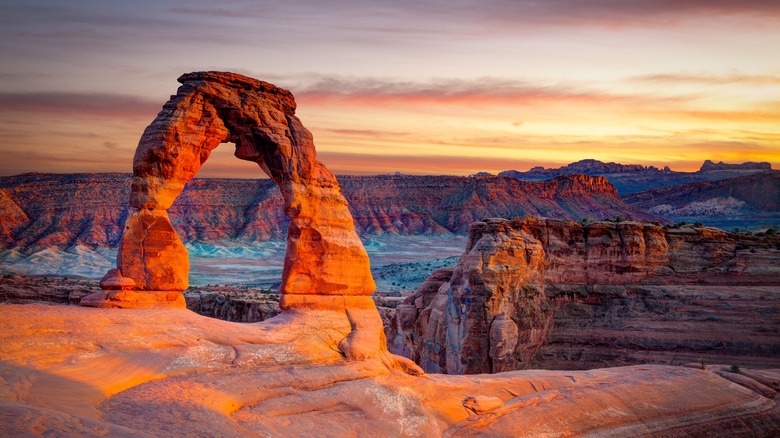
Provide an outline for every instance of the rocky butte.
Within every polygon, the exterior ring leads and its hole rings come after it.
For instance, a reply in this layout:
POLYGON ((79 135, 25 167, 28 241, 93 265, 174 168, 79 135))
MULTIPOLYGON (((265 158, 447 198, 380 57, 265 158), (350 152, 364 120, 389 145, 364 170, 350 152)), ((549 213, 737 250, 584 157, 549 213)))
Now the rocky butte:
POLYGON ((512 219, 494 219, 473 223, 465 252, 454 269, 438 270, 398 307, 387 334, 391 351, 412 358, 427 372, 444 372, 452 374, 496 372, 534 367, 560 369, 575 369, 645 363, 684 364, 704 356, 719 363, 774 368, 780 367, 780 256, 780 237, 749 237, 706 227, 671 227, 630 221, 586 223, 528 217, 512 219))
MULTIPOLYGON (((91 307, 0 304, 0 410, 0 433, 5 436, 412 436, 676 436, 687 435, 776 436, 780 414, 771 390, 753 384, 751 376, 738 385, 708 370, 652 365, 583 371, 519 371, 479 376, 425 375, 415 364, 387 352, 376 309, 368 296, 374 288, 364 250, 354 232, 352 220, 335 179, 316 158, 311 136, 294 115, 295 103, 290 93, 266 83, 230 73, 204 72, 181 76, 182 85, 141 138, 133 166, 132 212, 122 236, 117 265, 101 282, 105 290, 81 301, 91 307), (236 156, 254 161, 280 186, 290 224, 280 315, 258 324, 241 324, 203 317, 181 307, 180 290, 186 284, 187 256, 165 212, 214 147, 227 140, 237 144, 236 156)), ((525 248, 528 259, 540 261, 539 245, 525 248)), ((562 267, 561 275, 581 275, 562 267)), ((772 373, 761 373, 772 385, 772 373)), ((523 268, 534 278, 533 268, 523 268)))

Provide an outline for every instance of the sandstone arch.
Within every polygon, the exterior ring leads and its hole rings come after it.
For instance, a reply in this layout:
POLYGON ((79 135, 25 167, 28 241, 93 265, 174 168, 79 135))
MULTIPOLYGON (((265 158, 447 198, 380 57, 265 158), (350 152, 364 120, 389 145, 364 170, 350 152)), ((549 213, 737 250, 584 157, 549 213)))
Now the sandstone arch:
POLYGON ((117 269, 109 272, 100 284, 106 291, 84 298, 82 305, 101 307, 185 307, 181 291, 186 290, 189 265, 187 252, 171 224, 166 211, 218 145, 229 141, 236 145, 236 157, 257 163, 280 188, 284 201, 284 212, 291 219, 281 289, 281 307, 287 310, 305 308, 346 310, 353 330, 362 325, 379 326, 372 343, 381 343, 381 321, 369 295, 374 292, 375 284, 370 272, 367 254, 355 231, 352 218, 335 177, 317 160, 312 136, 295 115, 296 104, 291 93, 271 84, 236 74, 219 72, 197 72, 182 75, 178 80, 183 83, 142 135, 133 160, 134 176, 129 204, 136 209, 128 219, 117 255, 117 269))

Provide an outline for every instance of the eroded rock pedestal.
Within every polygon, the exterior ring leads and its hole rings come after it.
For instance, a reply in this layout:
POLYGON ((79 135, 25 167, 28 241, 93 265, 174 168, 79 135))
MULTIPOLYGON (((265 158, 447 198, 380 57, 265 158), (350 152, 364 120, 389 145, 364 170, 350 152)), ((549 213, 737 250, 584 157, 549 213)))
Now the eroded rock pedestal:
POLYGON ((183 75, 178 80, 183 84, 144 132, 133 160, 133 180, 130 203, 135 210, 128 219, 118 250, 117 267, 108 277, 129 278, 135 282, 135 289, 119 291, 107 290, 85 298, 81 304, 97 307, 185 307, 181 292, 188 287, 188 253, 171 224, 166 211, 219 144, 229 142, 236 144, 235 157, 254 162, 281 188, 285 214, 291 219, 281 290, 281 307, 287 311, 332 310, 347 318, 353 329, 341 345, 348 356, 359 357, 372 354, 383 347, 381 320, 369 296, 375 289, 367 255, 355 231, 352 219, 335 177, 317 160, 312 136, 295 115, 296 104, 291 93, 267 83, 231 73, 198 72, 183 75))

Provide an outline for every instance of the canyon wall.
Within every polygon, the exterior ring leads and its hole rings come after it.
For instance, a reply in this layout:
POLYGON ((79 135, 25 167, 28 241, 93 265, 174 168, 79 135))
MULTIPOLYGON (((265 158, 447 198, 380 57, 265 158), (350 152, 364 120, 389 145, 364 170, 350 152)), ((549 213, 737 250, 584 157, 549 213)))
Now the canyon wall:
POLYGON ((712 228, 687 226, 674 228, 639 222, 597 222, 584 225, 578 222, 526 217, 511 220, 493 219, 473 223, 466 250, 453 270, 438 270, 411 296, 398 306, 387 332, 389 350, 415 360, 426 371, 454 374, 495 372, 533 367, 571 369, 648 362, 680 364, 697 360, 701 356, 757 366, 780 366, 780 252, 777 238, 740 236, 712 228))
MULTIPOLYGON (((542 182, 530 182, 500 177, 471 178, 444 176, 342 176, 338 178, 358 232, 362 235, 395 234, 407 235, 453 233, 467 233, 471 222, 488 217, 513 217, 535 215, 578 220, 584 218, 602 219, 619 216, 641 220, 664 220, 620 201, 614 188, 603 178, 578 175, 565 176, 542 182)), ((5 248, 34 248, 59 247, 64 249, 79 244, 91 247, 117 247, 131 209, 126 203, 130 193, 132 177, 126 174, 35 174, 0 177, 0 247, 5 248)), ((277 186, 269 179, 196 179, 189 181, 168 211, 170 221, 183 241, 253 241, 285 238, 289 221, 283 210, 283 199, 277 186)))
POLYGON ((696 218, 702 221, 748 219, 761 220, 766 224, 780 224, 780 173, 765 172, 714 181, 702 181, 675 186, 655 189, 624 196, 623 200, 634 206, 666 217, 681 218, 696 218))

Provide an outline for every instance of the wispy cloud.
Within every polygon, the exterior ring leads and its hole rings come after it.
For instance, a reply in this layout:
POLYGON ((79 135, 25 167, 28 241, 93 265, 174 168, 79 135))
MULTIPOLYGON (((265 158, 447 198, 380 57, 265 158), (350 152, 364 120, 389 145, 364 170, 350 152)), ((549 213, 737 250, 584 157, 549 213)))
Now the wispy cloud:
POLYGON ((142 117, 151 119, 161 108, 163 102, 155 101, 139 97, 120 94, 85 93, 49 92, 28 92, 24 93, 0 92, 0 113, 5 112, 17 113, 21 112, 50 114, 57 113, 70 116, 77 115, 84 115, 121 118, 128 117, 142 117))
POLYGON ((320 151, 317 158, 326 164, 331 171, 335 173, 370 175, 399 171, 403 173, 436 175, 441 174, 462 175, 484 170, 506 170, 512 168, 524 168, 536 165, 533 160, 524 160, 508 159, 504 157, 477 157, 439 156, 417 154, 411 155, 340 153, 338 152, 320 151))
POLYGON ((662 84, 670 84, 674 85, 681 84, 727 85, 737 85, 741 84, 750 85, 780 85, 780 75, 755 75, 739 73, 716 75, 709 73, 676 72, 678 73, 663 73, 642 75, 628 78, 628 81, 641 83, 662 84))
POLYGON ((437 0, 388 2, 381 0, 339 0, 325 3, 313 0, 291 2, 256 2, 240 1, 216 4, 209 2, 182 2, 166 9, 168 13, 209 17, 225 17, 235 19, 254 17, 308 21, 309 17, 318 17, 319 24, 340 23, 342 28, 365 30, 372 27, 379 32, 407 32, 412 28, 424 29, 424 24, 449 23, 460 26, 482 22, 486 24, 543 25, 664 25, 688 18, 727 16, 742 14, 761 16, 780 16, 780 5, 775 0, 683 0, 679 1, 659 0, 593 0, 585 2, 580 0, 437 0), (406 26, 382 26, 389 21, 396 21, 404 17, 406 26))
POLYGON ((369 106, 380 104, 386 105, 409 104, 450 105, 470 105, 485 104, 520 105, 547 102, 570 102, 601 103, 622 101, 636 104, 640 102, 648 103, 673 102, 678 103, 684 100, 689 100, 692 96, 673 96, 655 95, 650 93, 629 95, 612 93, 592 87, 562 84, 552 84, 548 85, 537 82, 495 78, 463 79, 442 79, 423 82, 400 81, 377 78, 322 77, 312 84, 300 87, 295 93, 296 98, 309 104, 325 104, 331 102, 358 104, 369 106))

